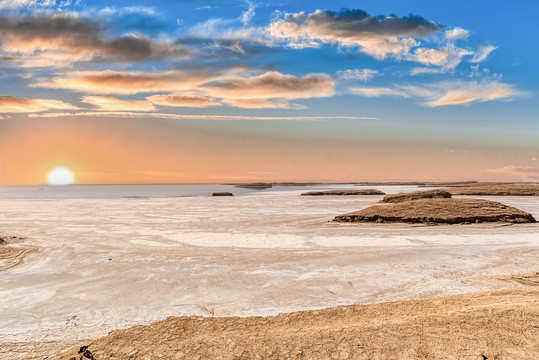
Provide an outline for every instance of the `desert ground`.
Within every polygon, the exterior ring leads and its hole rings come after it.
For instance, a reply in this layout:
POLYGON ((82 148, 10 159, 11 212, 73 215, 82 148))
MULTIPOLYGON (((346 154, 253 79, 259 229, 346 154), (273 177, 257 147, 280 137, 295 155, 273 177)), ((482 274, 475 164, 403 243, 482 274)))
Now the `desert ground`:
MULTIPOLYGON (((272 191, 226 197, 197 196, 186 197, 32 198, 0 199, 0 235, 7 241, 1 245, 0 310, 0 359, 50 359, 107 335, 110 331, 151 324, 175 316, 176 320, 167 320, 164 326, 184 326, 194 319, 202 324, 226 324, 230 321, 252 322, 262 338, 275 330, 258 328, 257 322, 276 324, 291 315, 265 319, 257 318, 304 311, 317 330, 324 321, 317 314, 328 313, 328 334, 336 338, 362 340, 357 345, 369 344, 383 330, 410 329, 409 342, 431 332, 419 332, 420 314, 431 310, 430 299, 452 296, 463 304, 476 298, 471 293, 495 291, 492 321, 510 329, 504 314, 514 323, 524 326, 518 338, 511 329, 505 333, 515 341, 511 349, 535 350, 536 344, 527 335, 537 327, 537 290, 509 278, 522 278, 537 273, 539 260, 539 224, 495 224, 446 225, 410 224, 343 224, 332 221, 335 216, 377 204, 384 196, 300 196, 306 189, 272 191), (424 303, 402 303, 404 307, 418 307, 416 313, 392 324, 380 321, 359 335, 352 329, 361 328, 359 316, 343 326, 342 335, 332 318, 343 319, 331 308, 351 305, 354 311, 376 313, 356 305, 386 306, 390 309, 397 304, 384 302, 429 300, 424 303), (502 307, 499 298, 514 295, 515 308, 502 307)), ((471 333, 485 323, 477 322, 467 330, 456 325, 452 331, 462 331, 468 350, 460 342, 449 349, 463 356, 509 356, 502 348, 505 339, 487 340, 488 326, 475 342, 471 333)), ((539 219, 539 198, 531 196, 484 196, 479 198, 499 202, 526 211, 539 219)), ((456 306, 424 322, 442 335, 443 321, 453 322, 452 314, 472 309, 456 306)), ((94 348, 99 360, 103 354, 120 354, 110 337, 94 343, 112 345, 94 348)), ((250 351, 281 351, 283 355, 297 348, 290 344, 274 347, 269 339, 267 349, 253 347, 250 351)), ((387 194, 419 190, 416 187, 378 187, 387 194)), ((413 357, 416 351, 430 351, 413 347, 394 358, 413 357)), ((192 340, 184 340, 195 358, 204 358, 208 354, 189 348, 192 340)), ((375 358, 375 352, 350 352, 350 356, 375 358)), ((141 346, 135 358, 153 358, 141 346)), ((240 348, 231 345, 229 354, 216 342, 224 358, 240 348)), ((472 313, 469 320, 483 321, 479 313, 472 313)), ((378 344, 393 350, 390 340, 378 344)), ((476 308, 483 311, 490 306, 482 303, 476 308)), ((396 342, 389 331, 383 336, 396 342)), ((327 353, 336 351, 328 344, 327 353)), ((437 348, 434 340, 427 345, 437 348)))

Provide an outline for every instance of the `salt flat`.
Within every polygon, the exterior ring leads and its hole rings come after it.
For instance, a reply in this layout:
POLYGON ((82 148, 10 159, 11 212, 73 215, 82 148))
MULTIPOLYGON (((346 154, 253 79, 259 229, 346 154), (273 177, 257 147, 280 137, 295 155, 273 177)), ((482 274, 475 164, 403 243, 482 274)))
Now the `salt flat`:
MULTIPOLYGON (((311 197, 299 196, 305 189, 279 188, 261 192, 241 192, 242 196, 215 198, 207 196, 173 197, 164 195, 159 197, 81 196, 22 196, 15 199, 3 193, 0 199, 0 235, 18 235, 27 237, 11 246, 33 248, 22 264, 2 271, 0 279, 0 356, 3 343, 40 343, 45 352, 48 345, 60 342, 67 346, 79 340, 104 335, 107 331, 136 324, 144 324, 173 315, 241 316, 256 315, 273 315, 283 312, 352 304, 424 298, 511 287, 512 283, 495 279, 500 275, 535 272, 539 261, 539 224, 505 226, 489 225, 436 226, 383 224, 338 224, 330 221, 335 215, 360 209, 379 201, 383 196, 335 197, 311 197)), ((539 219, 539 197, 480 197, 504 203, 529 212, 539 219)), ((387 193, 415 191, 416 187, 380 187, 374 187, 387 193)), ((18 356, 5 350, 4 355, 14 358, 18 356)), ((332 187, 312 187, 316 190, 332 187)))

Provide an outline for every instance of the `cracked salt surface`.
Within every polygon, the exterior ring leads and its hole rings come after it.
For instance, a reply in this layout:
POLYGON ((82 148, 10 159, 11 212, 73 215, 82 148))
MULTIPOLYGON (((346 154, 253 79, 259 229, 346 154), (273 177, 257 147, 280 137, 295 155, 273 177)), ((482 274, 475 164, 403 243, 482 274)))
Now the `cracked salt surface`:
MULTIPOLYGON (((206 186, 161 188, 133 187, 105 187, 54 188, 51 196, 45 191, 33 193, 31 188, 17 189, 3 188, 0 194, 0 234, 27 236, 20 245, 35 247, 39 250, 28 254, 22 264, 2 272, 0 279, 0 337, 10 340, 96 337, 114 329, 136 324, 144 324, 173 315, 269 315, 296 310, 321 308, 347 304, 423 298, 507 287, 512 284, 488 279, 493 275, 536 272, 539 261, 539 226, 535 224, 506 226, 488 224, 432 226, 384 224, 338 224, 330 221, 335 215, 360 209, 381 200, 381 196, 299 197, 305 190, 357 188, 352 186, 288 187, 259 192, 238 190, 240 196, 221 198, 202 196, 181 197, 181 194, 200 195, 220 190, 236 192, 235 188, 206 186)), ((539 219, 539 197, 477 197, 501 202, 530 212, 539 219)), ((419 190, 415 187, 377 187, 387 193, 419 190)))

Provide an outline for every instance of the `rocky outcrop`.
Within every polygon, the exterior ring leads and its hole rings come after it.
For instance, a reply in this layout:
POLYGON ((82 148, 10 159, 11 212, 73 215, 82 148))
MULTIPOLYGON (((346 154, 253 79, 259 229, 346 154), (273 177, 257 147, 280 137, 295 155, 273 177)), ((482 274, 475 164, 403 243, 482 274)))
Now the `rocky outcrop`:
POLYGON ((419 191, 415 192, 395 194, 391 194, 384 197, 380 202, 385 203, 395 203, 414 200, 436 198, 451 198, 451 194, 446 191, 436 189, 436 190, 419 191))
POLYGON ((241 188, 252 189, 259 190, 272 188, 274 186, 270 183, 250 183, 246 184, 239 184, 235 185, 236 187, 241 188))
POLYGON ((219 196, 233 196, 233 194, 229 192, 216 192, 212 193, 212 196, 218 197, 219 196))
POLYGON ((536 221, 531 214, 501 203, 485 200, 472 199, 432 198, 371 206, 362 210, 337 216, 334 220, 340 222, 388 222, 421 223, 464 224, 488 222, 519 223, 532 223, 536 221))
POLYGON ((446 190, 453 195, 465 195, 488 196, 539 196, 539 185, 523 185, 501 184, 494 184, 486 185, 481 184, 477 185, 451 188, 446 190))
POLYGON ((339 190, 317 191, 312 191, 301 194, 301 195, 308 196, 318 196, 331 195, 329 196, 336 195, 385 195, 385 193, 381 191, 372 189, 366 189, 364 190, 339 190))

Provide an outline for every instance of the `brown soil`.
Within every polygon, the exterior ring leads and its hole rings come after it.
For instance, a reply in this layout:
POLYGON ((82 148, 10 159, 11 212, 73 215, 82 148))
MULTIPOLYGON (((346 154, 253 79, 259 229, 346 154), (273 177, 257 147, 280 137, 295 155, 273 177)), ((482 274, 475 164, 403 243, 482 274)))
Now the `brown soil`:
POLYGON ((445 189, 453 195, 478 195, 487 196, 491 195, 498 196, 539 196, 539 185, 516 185, 500 184, 486 185, 481 184, 477 185, 462 187, 457 187, 445 189))
POLYGON ((328 195, 328 196, 337 195, 385 195, 385 193, 381 191, 372 189, 367 189, 363 190, 337 190, 319 191, 315 191, 307 192, 300 195, 313 196, 321 196, 328 195))
POLYGON ((419 191, 415 192, 395 194, 386 195, 380 202, 383 203, 395 203, 414 200, 434 198, 451 198, 451 194, 446 191, 436 189, 436 190, 419 191))
POLYGON ((394 302, 366 305, 343 306, 321 310, 296 312, 270 317, 234 317, 216 318, 194 317, 171 317, 147 326, 137 326, 123 330, 113 331, 104 337, 77 347, 61 355, 60 359, 283 359, 517 359, 539 359, 539 299, 538 274, 526 277, 526 285, 507 290, 459 295, 433 299, 394 302))
POLYGON ((509 206, 496 202, 486 200, 470 199, 451 199, 442 198, 440 199, 425 199, 389 204, 375 205, 362 210, 337 216, 334 220, 342 222, 394 222, 417 223, 440 223, 453 224, 491 222, 518 223, 525 223, 536 222, 531 214, 509 206))

